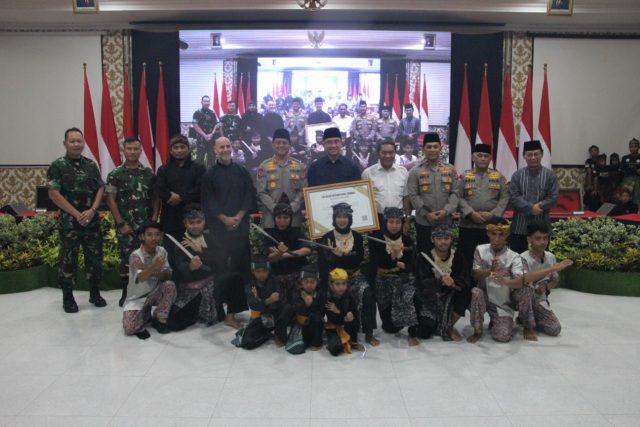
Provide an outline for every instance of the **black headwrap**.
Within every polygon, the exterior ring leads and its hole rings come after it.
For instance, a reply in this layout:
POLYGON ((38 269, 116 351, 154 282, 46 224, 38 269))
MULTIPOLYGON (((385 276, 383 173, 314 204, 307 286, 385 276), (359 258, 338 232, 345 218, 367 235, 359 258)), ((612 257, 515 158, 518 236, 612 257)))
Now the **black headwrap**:
POLYGON ((344 202, 342 202, 332 206, 333 210, 333 225, 336 231, 337 231, 341 234, 346 234, 351 230, 351 226, 353 222, 353 211, 350 205, 344 202), (336 223, 336 216, 348 216, 349 220, 347 227, 343 228, 339 228, 336 223))

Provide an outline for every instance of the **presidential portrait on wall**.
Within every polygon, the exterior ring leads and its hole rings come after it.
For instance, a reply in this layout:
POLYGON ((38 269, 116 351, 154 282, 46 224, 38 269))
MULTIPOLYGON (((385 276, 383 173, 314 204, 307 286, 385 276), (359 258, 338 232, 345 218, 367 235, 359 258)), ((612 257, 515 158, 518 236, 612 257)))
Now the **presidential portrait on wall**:
POLYGON ((97 13, 99 10, 99 0, 72 0, 73 10, 74 13, 97 13))
POLYGON ((572 15, 573 11, 573 4, 574 0, 548 0, 547 14, 550 15, 566 15, 564 16, 572 15))

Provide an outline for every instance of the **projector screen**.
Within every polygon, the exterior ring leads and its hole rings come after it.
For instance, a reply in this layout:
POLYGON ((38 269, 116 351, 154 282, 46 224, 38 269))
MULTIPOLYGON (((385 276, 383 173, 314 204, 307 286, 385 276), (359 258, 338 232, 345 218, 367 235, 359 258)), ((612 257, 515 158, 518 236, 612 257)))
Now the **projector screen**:
POLYGON ((615 152, 621 155, 628 154, 628 142, 631 138, 640 136, 640 40, 610 40, 588 39, 536 38, 534 44, 534 124, 536 135, 543 79, 544 63, 548 64, 548 76, 550 103, 552 154, 552 163, 558 165, 583 164, 588 155, 588 147, 593 144, 598 145, 601 153, 611 154, 615 152))

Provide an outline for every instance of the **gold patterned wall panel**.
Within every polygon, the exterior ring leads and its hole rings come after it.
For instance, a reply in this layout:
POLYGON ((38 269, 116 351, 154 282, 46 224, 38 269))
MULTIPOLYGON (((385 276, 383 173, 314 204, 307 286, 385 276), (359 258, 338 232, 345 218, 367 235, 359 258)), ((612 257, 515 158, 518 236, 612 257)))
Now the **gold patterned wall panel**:
POLYGON ((124 77, 125 67, 130 68, 131 48, 129 31, 111 31, 102 36, 102 51, 103 65, 106 69, 114 117, 119 141, 123 141, 123 128, 122 123, 123 117, 124 77))
POLYGON ((519 144, 519 125, 522 114, 523 104, 529 67, 532 66, 533 58, 533 39, 525 33, 512 32, 504 39, 508 41, 510 49, 505 56, 506 65, 511 65, 511 75, 512 95, 514 119, 516 124, 516 138, 519 144))
POLYGON ((560 188, 573 189, 580 189, 584 187, 585 177, 585 167, 553 167, 553 170, 557 177, 560 188))
POLYGON ((232 92, 234 87, 236 72, 236 59, 224 59, 223 62, 223 77, 226 88, 227 98, 229 101, 233 99, 232 92))
POLYGON ((22 204, 28 209, 33 210, 35 207, 36 187, 46 185, 46 176, 47 166, 39 167, 0 167, 0 206, 11 204, 22 204))

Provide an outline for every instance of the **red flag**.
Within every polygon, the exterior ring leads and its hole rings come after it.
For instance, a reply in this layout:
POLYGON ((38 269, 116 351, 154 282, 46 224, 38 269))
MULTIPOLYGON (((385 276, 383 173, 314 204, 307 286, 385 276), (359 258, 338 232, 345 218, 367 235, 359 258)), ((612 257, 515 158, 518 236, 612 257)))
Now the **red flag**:
POLYGON ((133 119, 131 97, 129 79, 129 68, 128 64, 125 64, 123 99, 123 133, 124 138, 132 137, 136 135, 135 134, 133 124, 133 119))
MULTIPOLYGON (((232 84, 231 95, 231 102, 237 102, 237 89, 235 83, 235 79, 234 79, 232 84)), ((237 103, 236 106, 237 108, 237 103)))
POLYGON ((533 77, 531 68, 529 68, 524 99, 523 100, 523 107, 520 125, 519 142, 518 148, 519 150, 518 156, 519 168, 525 167, 526 165, 522 156, 522 150, 525 142, 533 139, 533 100, 532 89, 533 77))
POLYGON ((86 70, 86 63, 84 66, 84 131, 85 147, 82 154, 96 162, 99 167, 100 165, 100 160, 96 125, 92 101, 86 70))
POLYGON ((153 138, 150 119, 148 103, 146 91, 146 64, 143 63, 139 98, 138 115, 138 135, 143 149, 140 161, 143 165, 153 169, 153 138))
POLYGON ((388 74, 386 77, 385 91, 384 96, 384 104, 385 106, 389 106, 390 104, 389 89, 388 82, 388 74))
POLYGON ((169 159, 169 138, 168 119, 167 115, 163 73, 162 62, 159 62, 159 76, 157 102, 156 119, 156 125, 155 138, 156 142, 155 159, 156 172, 160 166, 167 163, 169 159))
POLYGON ((429 122, 428 100, 427 95, 426 78, 423 74, 422 98, 420 112, 421 126, 421 130, 428 132, 429 122))
POLYGON ((407 79, 405 82, 404 92, 403 99, 403 106, 411 102, 410 97, 409 98, 410 93, 409 89, 410 81, 407 79))
POLYGON ((396 74, 394 89, 393 111, 394 117, 396 120, 400 120, 401 112, 400 107, 399 96, 400 98, 398 87, 398 77, 396 74))
POLYGON ((414 107, 419 116, 420 108, 420 93, 419 88, 420 90, 419 83, 419 76, 416 76, 414 90, 412 103, 414 107))
POLYGON ((470 115, 468 94, 467 71, 467 65, 465 63, 463 84, 460 107, 460 112, 456 142, 455 159, 454 164, 456 169, 461 173, 470 168, 472 164, 471 152, 470 115))
POLYGON ((479 110, 478 123, 476 137, 476 144, 486 144, 492 146, 493 150, 493 139, 491 115, 489 102, 487 76, 487 63, 484 66, 484 71, 479 110))
POLYGON ((220 106, 221 114, 223 115, 227 113, 228 109, 228 99, 227 94, 226 83, 223 76, 223 78, 221 90, 221 97, 220 106))
POLYGON ((241 73, 240 78, 240 80, 238 92, 238 101, 237 99, 238 114, 242 116, 245 112, 245 100, 243 90, 243 77, 241 73))
POLYGON ((248 73, 247 85, 247 89, 245 95, 245 99, 247 104, 251 102, 252 99, 251 88, 250 73, 248 73))
POLYGON ((517 169, 517 159, 516 138, 512 105, 511 82, 509 65, 504 78, 504 85, 500 125, 497 150, 496 167, 505 177, 507 181, 510 181, 512 175, 517 169))
POLYGON ((363 90, 365 98, 368 99, 370 98, 370 90, 368 82, 365 82, 364 84, 364 88, 363 90))
POLYGON ((101 132, 102 140, 99 146, 102 176, 104 180, 112 169, 121 164, 121 159, 117 133, 116 129, 106 71, 106 66, 103 70, 102 85, 101 120, 101 132))
POLYGON ((213 100, 213 104, 212 108, 218 119, 220 116, 220 108, 218 91, 217 82, 217 76, 215 72, 214 74, 214 83, 213 100))
POLYGON ((544 66, 544 77, 541 100, 538 128, 540 139, 542 144, 543 152, 542 165, 551 169, 551 141, 550 118, 549 99, 547 75, 547 63, 544 66))

